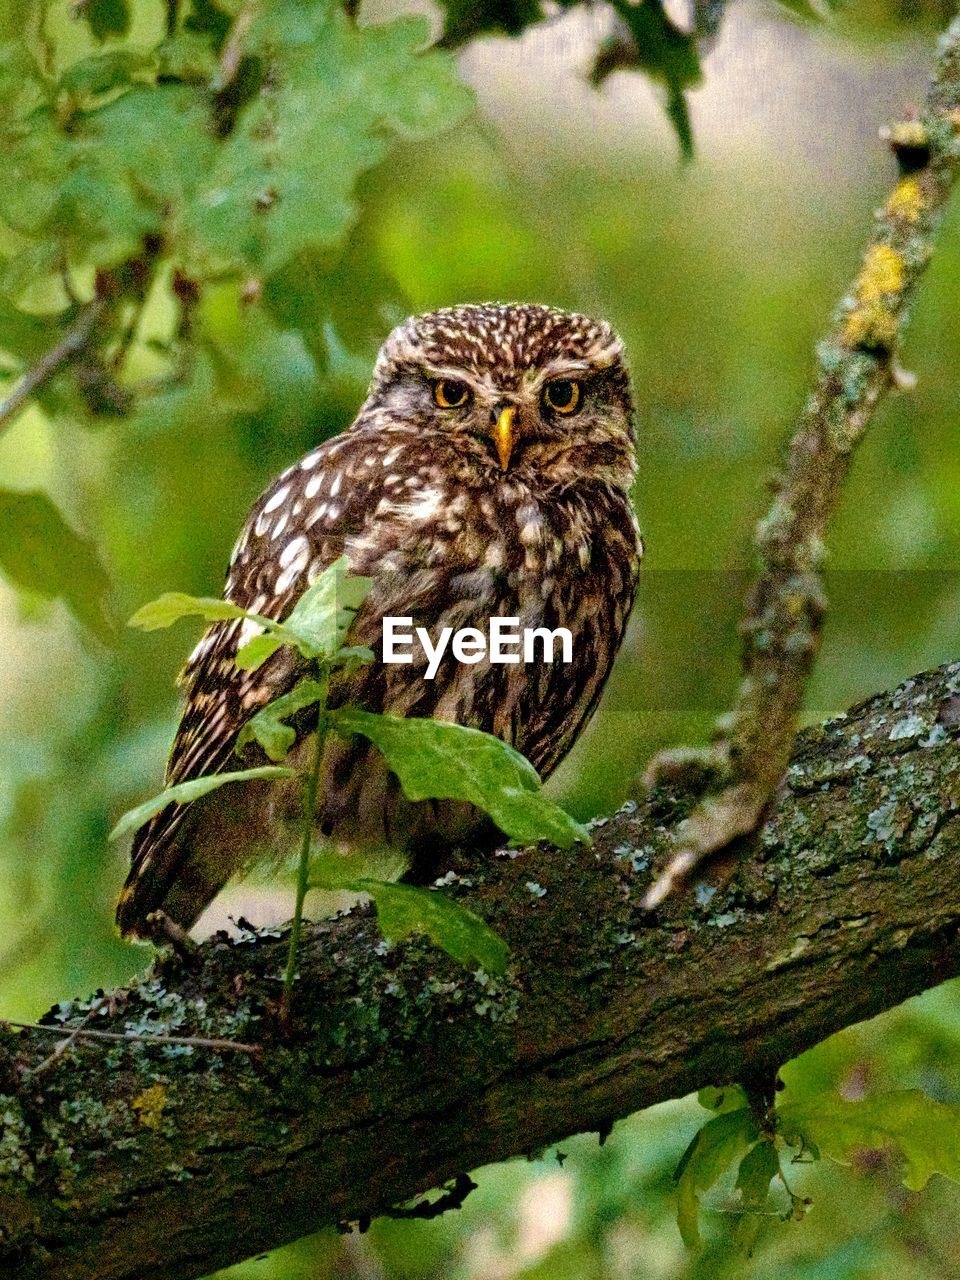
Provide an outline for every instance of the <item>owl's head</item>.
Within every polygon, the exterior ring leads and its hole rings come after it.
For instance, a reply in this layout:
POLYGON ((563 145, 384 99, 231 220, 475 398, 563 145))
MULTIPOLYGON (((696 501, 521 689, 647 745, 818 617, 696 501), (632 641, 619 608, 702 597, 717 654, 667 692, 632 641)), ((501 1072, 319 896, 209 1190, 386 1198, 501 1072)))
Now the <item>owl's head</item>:
POLYGON ((485 304, 448 308, 408 319, 391 333, 380 351, 366 407, 425 431, 446 433, 473 460, 504 473, 547 472, 558 479, 577 474, 600 472, 627 483, 633 470, 632 401, 621 341, 606 322, 537 305, 485 304))

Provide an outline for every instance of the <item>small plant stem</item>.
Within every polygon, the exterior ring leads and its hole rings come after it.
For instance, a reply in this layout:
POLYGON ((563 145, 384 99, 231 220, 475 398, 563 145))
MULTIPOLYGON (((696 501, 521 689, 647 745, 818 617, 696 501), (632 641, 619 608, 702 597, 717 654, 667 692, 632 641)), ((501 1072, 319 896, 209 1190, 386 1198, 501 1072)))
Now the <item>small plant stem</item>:
POLYGON ((297 878, 296 898, 285 973, 281 1009, 281 1019, 285 1024, 289 1022, 298 951, 302 928, 303 908, 309 885, 309 865, 314 833, 314 822, 326 734, 325 714, 327 685, 325 678, 322 683, 324 692, 318 703, 318 716, 312 764, 309 772, 304 779, 302 791, 302 836, 297 878))

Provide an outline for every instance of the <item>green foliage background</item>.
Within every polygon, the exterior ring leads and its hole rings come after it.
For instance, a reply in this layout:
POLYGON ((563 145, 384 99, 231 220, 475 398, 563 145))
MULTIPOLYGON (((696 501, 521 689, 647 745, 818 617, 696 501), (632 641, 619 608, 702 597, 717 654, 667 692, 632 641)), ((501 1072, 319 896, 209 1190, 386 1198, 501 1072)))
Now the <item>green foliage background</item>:
MULTIPOLYGON (((0 201, 0 364, 11 390, 22 370, 64 335, 98 288, 108 311, 91 360, 55 379, 0 437, 0 488, 50 495, 72 528, 94 545, 111 583, 106 618, 118 619, 167 588, 217 594, 236 529, 262 485, 312 444, 347 425, 360 402, 379 340, 409 310, 490 297, 540 300, 606 315, 626 337, 640 404, 639 514, 649 545, 634 627, 594 726, 557 777, 554 790, 583 818, 618 803, 656 747, 701 739, 736 682, 736 617, 764 480, 804 391, 812 343, 854 268, 871 216, 894 175, 874 128, 922 94, 940 7, 854 0, 827 24, 798 26, 787 11, 758 3, 729 10, 730 43, 704 59, 705 95, 718 82, 749 98, 751 63, 723 49, 770 51, 768 92, 720 122, 698 116, 696 48, 649 42, 645 59, 584 95, 598 47, 589 23, 534 32, 518 43, 507 36, 541 14, 537 5, 498 8, 502 21, 477 21, 481 6, 447 4, 449 45, 486 31, 463 55, 464 87, 448 54, 418 55, 431 27, 382 0, 364 6, 360 31, 326 3, 185 3, 169 39, 163 1, 11 2, 0 16, 0 123, 6 170, 0 201), (248 8, 242 56, 231 79, 210 52, 248 8), (676 159, 685 91, 697 158, 684 167, 676 159), (776 50, 782 41, 804 77, 778 80, 776 50), (670 114, 632 113, 655 92, 670 114), (561 59, 564 39, 584 47, 581 61, 561 59)), ((624 1121, 601 1149, 594 1135, 562 1144, 567 1157, 485 1170, 462 1211, 432 1223, 376 1223, 367 1237, 324 1235, 228 1273, 237 1280, 320 1277, 595 1278, 946 1276, 960 1267, 957 1187, 936 1177, 921 1195, 903 1189, 890 1158, 794 1167, 791 1186, 814 1201, 804 1222, 783 1227, 772 1213, 748 1262, 731 1242, 732 1179, 706 1196, 704 1253, 685 1253, 676 1228, 672 1170, 706 1113, 690 1099, 624 1121)), ((168 638, 117 631, 108 647, 86 543, 70 547, 51 581, 32 574, 23 501, 0 500, 1 592, 0 1014, 33 1017, 55 1000, 129 979, 146 957, 117 939, 111 922, 124 859, 105 839, 118 813, 157 789, 177 710, 172 681, 182 656, 168 638)), ((817 719, 917 670, 960 655, 960 321, 960 208, 952 210, 905 352, 919 387, 887 404, 859 459, 832 543, 832 613, 808 715, 817 719)), ((836 1038, 784 1069, 791 1102, 830 1090, 847 1099, 914 1085, 942 1101, 960 1102, 960 1008, 952 984, 836 1038)), ((49 546, 57 519, 44 507, 28 527, 49 546)))

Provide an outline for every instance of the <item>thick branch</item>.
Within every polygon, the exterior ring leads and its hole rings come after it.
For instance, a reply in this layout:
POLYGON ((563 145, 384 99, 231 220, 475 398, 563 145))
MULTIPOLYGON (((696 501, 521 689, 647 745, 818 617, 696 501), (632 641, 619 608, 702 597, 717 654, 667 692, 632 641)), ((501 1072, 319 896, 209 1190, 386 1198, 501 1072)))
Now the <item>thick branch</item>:
POLYGON ((898 380, 896 356, 919 280, 932 254, 936 232, 960 171, 960 21, 958 17, 944 34, 922 118, 885 131, 901 167, 901 178, 881 209, 859 273, 837 309, 828 332, 818 346, 814 385, 793 435, 769 510, 758 525, 756 540, 761 562, 741 626, 744 638, 743 675, 730 723, 716 754, 730 784, 692 814, 681 836, 681 847, 646 899, 649 908, 660 904, 675 883, 716 850, 754 830, 787 765, 798 718, 821 637, 825 605, 822 569, 826 528, 837 507, 854 452, 884 395, 898 380))
MULTIPOLYGON (((476 869, 463 864, 452 889, 503 933, 513 949, 509 981, 465 974, 425 942, 387 948, 368 909, 311 928, 304 947, 290 1040, 276 1029, 285 940, 268 931, 231 943, 220 937, 203 946, 191 971, 172 958, 84 1025, 104 1031, 233 1039, 263 1046, 258 1056, 188 1046, 96 1043, 79 1037, 51 1063, 49 1034, 0 1032, 0 1271, 27 1280, 187 1280, 335 1221, 373 1215, 480 1164, 534 1151, 575 1131, 602 1129, 618 1117, 708 1083, 768 1080, 780 1064, 839 1028, 878 1012, 956 972, 960 921, 960 663, 923 676, 801 737, 775 809, 728 884, 669 903, 656 919, 640 907, 652 864, 666 854, 685 803, 663 792, 597 826, 593 849, 503 851, 476 869)), ((80 1005, 65 1019, 64 1034, 84 1020, 80 1005)))

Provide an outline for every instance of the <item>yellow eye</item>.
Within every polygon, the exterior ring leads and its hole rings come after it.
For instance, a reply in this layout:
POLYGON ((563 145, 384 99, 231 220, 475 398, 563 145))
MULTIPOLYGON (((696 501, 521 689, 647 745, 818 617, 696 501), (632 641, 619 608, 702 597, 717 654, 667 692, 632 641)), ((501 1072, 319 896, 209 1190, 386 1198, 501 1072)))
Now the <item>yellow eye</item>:
POLYGON ((578 382, 566 379, 560 379, 547 383, 544 388, 542 398, 545 406, 549 409, 561 414, 571 414, 577 409, 581 398, 581 388, 578 382))
POLYGON ((447 409, 461 408, 467 405, 471 395, 469 387, 463 382, 451 379, 440 379, 433 383, 433 391, 435 402, 440 408, 447 409))

